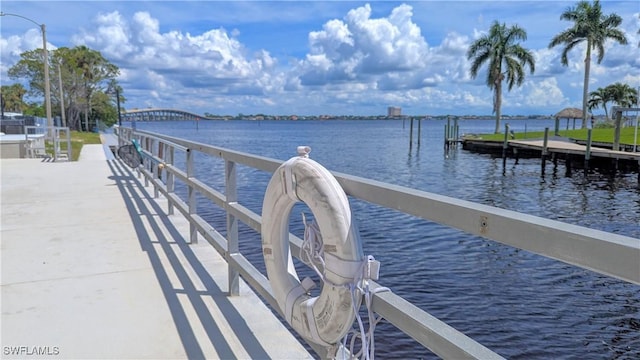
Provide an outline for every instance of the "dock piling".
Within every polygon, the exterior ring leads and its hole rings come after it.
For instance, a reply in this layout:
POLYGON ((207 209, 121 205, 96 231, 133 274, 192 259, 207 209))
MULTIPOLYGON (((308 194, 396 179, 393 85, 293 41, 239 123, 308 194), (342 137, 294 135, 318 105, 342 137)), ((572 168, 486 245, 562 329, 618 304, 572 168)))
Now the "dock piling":
POLYGON ((420 147, 421 139, 421 118, 418 118, 418 129, 417 142, 418 148, 420 147))
POLYGON ((589 167, 590 156, 591 154, 592 134, 592 129, 588 129, 587 132, 587 141, 585 154, 584 165, 585 171, 587 171, 589 167))
MULTIPOLYGON (((546 162, 546 159, 548 155, 548 140, 549 128, 545 127, 543 142, 543 148, 541 154, 541 170, 543 177, 545 173, 546 162)), ((555 155, 554 157, 554 165, 555 163, 555 155)))
POLYGON ((505 129, 503 147, 502 152, 503 164, 503 168, 507 167, 506 166, 506 160, 508 145, 509 127, 509 123, 505 124, 505 129))
POLYGON ((451 126, 450 122, 451 122, 450 116, 447 116, 447 123, 445 126, 445 133, 444 144, 446 149, 448 149, 450 144, 449 140, 451 135, 451 126))
POLYGON ((410 151, 412 149, 413 137, 413 122, 414 118, 412 117, 410 120, 410 132, 409 147, 410 151))

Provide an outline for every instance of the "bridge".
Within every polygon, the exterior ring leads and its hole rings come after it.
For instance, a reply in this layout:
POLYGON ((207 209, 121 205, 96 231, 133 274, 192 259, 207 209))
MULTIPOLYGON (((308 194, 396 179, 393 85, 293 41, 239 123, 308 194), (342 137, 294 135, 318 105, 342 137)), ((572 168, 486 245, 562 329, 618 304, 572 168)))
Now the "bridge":
POLYGON ((127 121, 186 121, 209 120, 216 120, 219 118, 212 118, 182 110, 163 108, 148 108, 146 109, 139 109, 127 110, 121 114, 122 120, 127 121))

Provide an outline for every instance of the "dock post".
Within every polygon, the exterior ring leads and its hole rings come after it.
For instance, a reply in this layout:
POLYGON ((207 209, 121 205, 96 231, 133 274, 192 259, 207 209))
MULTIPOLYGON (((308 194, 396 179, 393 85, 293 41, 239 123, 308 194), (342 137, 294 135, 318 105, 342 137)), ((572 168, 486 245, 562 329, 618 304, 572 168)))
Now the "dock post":
POLYGON ((453 131, 453 135, 452 137, 454 146, 458 147, 457 146, 457 142, 456 141, 458 138, 458 116, 454 117, 453 131))
POLYGON ((543 142, 543 147, 541 155, 542 163, 542 174, 544 175, 546 163, 546 159, 548 155, 548 140, 549 128, 545 127, 543 142))
POLYGON ((622 112, 618 107, 614 107, 615 115, 615 123, 616 125, 614 129, 614 135, 612 151, 620 151, 620 132, 622 125, 622 112))
POLYGON ((418 128, 417 143, 418 147, 420 147, 421 139, 421 122, 422 118, 418 118, 418 128))
POLYGON ((506 125, 505 123, 505 133, 504 138, 502 155, 503 161, 503 168, 506 167, 506 158, 508 146, 509 126, 508 122, 506 125))
POLYGON ((410 122, 410 133, 409 146, 410 150, 412 149, 413 135, 413 117, 411 117, 410 122))
POLYGON ((444 145, 445 149, 448 149, 448 145, 449 145, 448 141, 449 135, 449 121, 450 123, 449 116, 447 118, 447 124, 445 124, 444 129, 444 145))
POLYGON ((587 140, 585 156, 584 164, 585 170, 586 171, 588 170, 590 158, 591 149, 592 141, 592 129, 588 129, 587 132, 587 140))
POLYGON ((557 116, 555 119, 555 125, 554 134, 555 136, 559 136, 560 119, 557 116))

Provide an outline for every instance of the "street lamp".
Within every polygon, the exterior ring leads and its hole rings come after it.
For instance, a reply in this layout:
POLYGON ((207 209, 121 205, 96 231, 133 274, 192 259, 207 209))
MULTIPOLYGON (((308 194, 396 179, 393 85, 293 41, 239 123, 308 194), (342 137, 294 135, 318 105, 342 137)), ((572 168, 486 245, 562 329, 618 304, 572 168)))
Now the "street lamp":
POLYGON ((112 82, 108 87, 106 91, 107 94, 115 94, 117 106, 118 118, 118 126, 122 126, 121 114, 120 99, 119 87, 115 81, 112 81, 112 82))
POLYGON ((51 112, 51 105, 50 90, 49 75, 48 54, 46 46, 46 31, 45 24, 39 24, 33 20, 29 18, 17 14, 5 13, 0 11, 0 16, 13 16, 21 18, 31 22, 40 27, 42 33, 43 43, 43 52, 44 72, 45 102, 47 121, 47 126, 51 128, 53 127, 51 112))

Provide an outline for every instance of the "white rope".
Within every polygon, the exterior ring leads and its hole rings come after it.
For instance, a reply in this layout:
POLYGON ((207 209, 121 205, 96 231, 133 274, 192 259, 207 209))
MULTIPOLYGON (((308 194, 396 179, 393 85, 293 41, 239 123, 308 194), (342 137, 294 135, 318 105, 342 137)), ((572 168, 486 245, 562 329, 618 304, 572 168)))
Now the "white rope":
MULTIPOLYGON (((323 282, 336 286, 348 286, 352 297, 352 304, 358 326, 347 333, 342 341, 342 349, 346 352, 349 335, 351 339, 348 348, 352 358, 359 358, 363 360, 374 360, 375 354, 375 344, 374 333, 376 325, 382 320, 382 316, 377 316, 372 309, 372 303, 374 294, 391 290, 385 287, 379 287, 371 291, 369 285, 369 280, 378 280, 380 264, 373 256, 369 255, 366 260, 360 263, 360 268, 352 282, 346 285, 339 285, 333 284, 325 278, 324 273, 326 266, 322 239, 319 227, 315 221, 308 223, 303 212, 302 216, 305 229, 303 242, 301 248, 301 259, 312 267, 323 282), (358 294, 363 294, 369 322, 369 327, 366 331, 356 303, 358 294), (358 353, 354 355, 355 344, 359 338, 362 344, 358 353)), ((344 352, 343 359, 347 356, 344 352)))
POLYGON ((374 360, 375 356, 375 342, 374 333, 376 325, 382 320, 382 316, 376 316, 372 309, 372 302, 374 294, 390 290, 389 288, 383 287, 376 288, 374 291, 370 291, 369 280, 377 280, 379 273, 379 263, 373 256, 369 255, 363 265, 361 278, 357 281, 354 279, 351 290, 353 301, 352 301, 356 315, 358 327, 347 334, 343 340, 343 348, 347 348, 347 339, 351 333, 351 340, 349 346, 349 351, 353 357, 365 360, 374 360), (367 311, 367 317, 369 320, 369 328, 365 331, 363 322, 358 310, 355 306, 356 301, 355 297, 358 292, 363 294, 367 311), (360 339, 361 347, 359 351, 354 354, 357 339, 360 339))
POLYGON ((322 239, 319 227, 315 221, 311 221, 311 224, 307 223, 304 213, 302 213, 303 222, 305 227, 303 242, 301 248, 301 260, 311 266, 323 282, 325 280, 324 275, 325 263, 323 258, 324 254, 324 251, 322 239), (321 269, 318 268, 319 265, 321 269))

